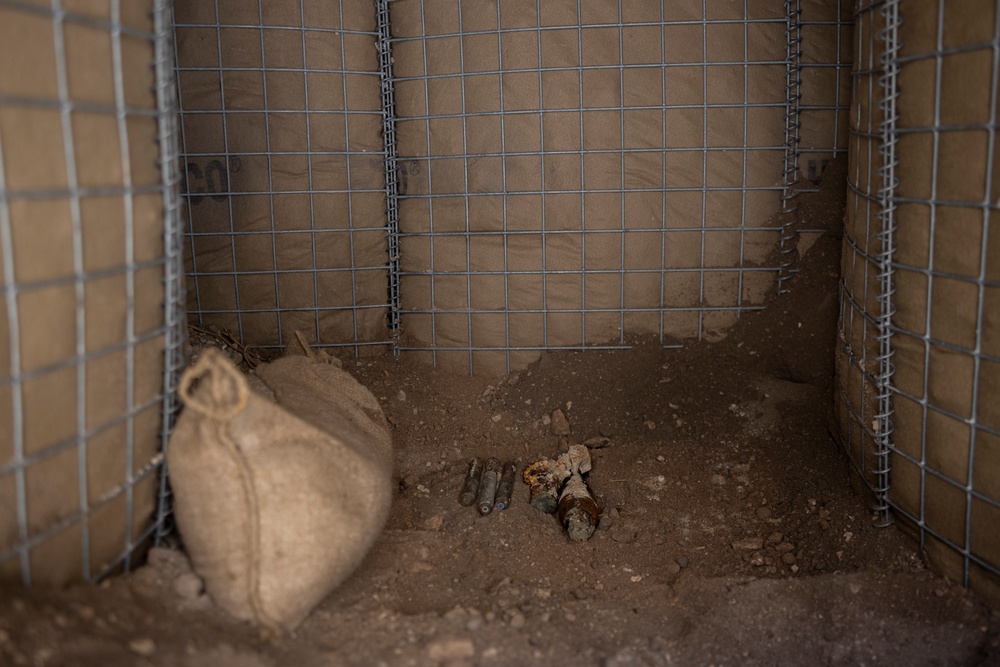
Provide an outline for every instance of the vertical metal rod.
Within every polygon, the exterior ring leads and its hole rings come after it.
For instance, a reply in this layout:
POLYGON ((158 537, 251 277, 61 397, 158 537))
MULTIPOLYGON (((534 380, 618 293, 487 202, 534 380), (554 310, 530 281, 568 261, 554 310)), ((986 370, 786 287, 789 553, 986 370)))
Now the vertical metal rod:
MULTIPOLYGON (((394 92, 391 44, 391 27, 389 7, 389 0, 375 0, 377 31, 377 43, 385 186, 387 251, 388 255, 388 329, 394 355, 398 356, 399 349, 401 297, 400 285, 399 220, 399 195, 394 92)), ((425 81, 425 102, 426 98, 426 85, 425 81)), ((426 51, 424 58, 426 64, 426 51)))
POLYGON ((893 424, 892 384, 894 371, 892 340, 893 317, 895 313, 893 267, 895 248, 895 193, 898 185, 896 148, 898 140, 896 126, 898 119, 897 103, 899 95, 898 79, 899 65, 899 0, 887 0, 880 10, 886 26, 879 34, 884 46, 880 57, 883 73, 879 80, 882 91, 882 100, 878 103, 883 115, 880 124, 881 143, 879 150, 882 162, 879 169, 880 185, 878 196, 880 208, 878 215, 880 230, 877 236, 881 246, 879 250, 878 341, 878 408, 874 418, 878 427, 875 434, 875 494, 879 525, 888 525, 891 521, 888 504, 890 460, 890 450, 892 446, 893 424))
POLYGON ((798 219, 796 198, 799 181, 799 159, 801 88, 801 0, 785 0, 786 20, 786 71, 785 84, 786 100, 784 142, 785 148, 780 217, 782 221, 779 245, 780 265, 777 283, 777 294, 788 293, 787 281, 794 275, 795 227, 798 219))
MULTIPOLYGON (((133 515, 134 485, 135 377, 136 373, 135 354, 136 339, 135 320, 136 301, 135 294, 135 241, 133 188, 123 69, 121 17, 121 0, 111 0, 112 25, 111 29, 115 103, 119 145, 119 158, 122 170, 122 198, 126 271, 125 276, 126 308, 126 376, 125 399, 126 403, 125 420, 125 468, 123 472, 125 499, 125 537, 124 554, 133 551, 133 515)), ((127 557, 123 562, 126 572, 131 568, 131 560, 127 557)))
MULTIPOLYGON (((161 434, 161 449, 165 453, 180 406, 178 395, 179 376, 186 363, 184 344, 186 321, 184 290, 183 231, 180 214, 178 138, 179 129, 174 68, 175 58, 173 36, 172 0, 154 0, 154 61, 160 170, 162 182, 164 226, 164 288, 165 340, 161 434)), ((159 495, 154 543, 159 545, 172 530, 171 520, 172 504, 165 458, 161 465, 159 481, 159 495)))
POLYGON ((62 134, 72 233, 73 261, 75 305, 76 427, 75 441, 77 452, 82 561, 82 579, 89 580, 91 576, 89 522, 89 511, 87 431, 86 299, 84 279, 81 198, 77 168, 76 143, 73 121, 73 106, 70 100, 68 66, 65 37, 65 12, 62 6, 62 0, 52 0, 55 60, 62 134))
POLYGON ((5 169, 2 132, 0 132, 0 257, 3 269, 2 284, 8 331, 10 372, 12 380, 11 391, 11 404, 12 420, 10 426, 12 441, 12 463, 14 467, 15 495, 15 509, 17 521, 17 547, 19 555, 22 583, 26 586, 31 585, 30 552, 28 542, 27 499, 24 456, 25 451, 22 372, 21 363, 21 343, 18 298, 10 207, 7 198, 7 185, 5 169))

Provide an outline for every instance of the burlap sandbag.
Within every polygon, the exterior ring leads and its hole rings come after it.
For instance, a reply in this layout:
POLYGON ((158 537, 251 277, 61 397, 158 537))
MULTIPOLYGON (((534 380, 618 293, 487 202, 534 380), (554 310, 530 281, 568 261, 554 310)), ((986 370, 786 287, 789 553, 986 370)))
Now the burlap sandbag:
POLYGON ((385 418, 375 398, 328 356, 303 348, 304 354, 291 354, 258 369, 261 391, 252 390, 246 378, 221 354, 211 349, 183 375, 180 390, 185 406, 171 438, 167 456, 178 527, 194 566, 214 601, 236 617, 277 629, 293 629, 315 605, 352 573, 374 542, 387 517, 391 497, 392 443, 385 418))

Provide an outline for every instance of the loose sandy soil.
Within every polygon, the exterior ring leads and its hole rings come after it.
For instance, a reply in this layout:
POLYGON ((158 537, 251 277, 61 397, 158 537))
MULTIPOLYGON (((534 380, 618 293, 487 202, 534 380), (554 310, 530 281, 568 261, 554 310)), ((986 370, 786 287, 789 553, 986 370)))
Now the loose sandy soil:
MULTIPOLYGON (((229 618, 199 592, 181 551, 154 551, 149 566, 100 584, 61 591, 5 588, 0 599, 0 664, 216 666, 407 665, 996 665, 1000 664, 1000 610, 925 568, 910 541, 895 528, 874 528, 867 498, 853 493, 846 462, 830 432, 840 239, 829 233, 810 249, 790 293, 761 313, 749 313, 723 341, 664 350, 656 341, 637 339, 633 350, 548 354, 524 372, 493 380, 450 375, 389 357, 347 360, 346 367, 380 399, 395 432, 397 493, 387 527, 362 567, 290 636, 272 636, 229 618), (511 508, 484 517, 457 502, 467 463, 472 456, 516 459, 521 466, 595 437, 590 485, 602 510, 599 528, 588 542, 570 542, 555 518, 529 507, 527 486, 517 483, 511 508), (572 427, 569 437, 554 436, 546 420, 555 409, 563 410, 572 427)), ((814 224, 837 226, 836 202, 827 197, 805 201, 803 210, 814 224)))

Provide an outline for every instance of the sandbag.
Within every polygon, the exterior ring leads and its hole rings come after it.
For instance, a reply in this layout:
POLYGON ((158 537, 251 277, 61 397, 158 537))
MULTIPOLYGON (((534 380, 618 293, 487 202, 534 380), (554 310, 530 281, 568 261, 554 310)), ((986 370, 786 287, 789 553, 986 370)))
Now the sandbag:
POLYGON ((290 630, 300 623, 315 605, 355 570, 385 524, 391 499, 392 450, 388 425, 374 396, 322 352, 312 352, 304 343, 299 351, 257 369, 262 391, 253 390, 245 377, 220 352, 210 350, 182 376, 180 393, 185 405, 169 443, 167 462, 174 495, 177 525, 193 565, 215 602, 234 616, 272 628, 290 630))

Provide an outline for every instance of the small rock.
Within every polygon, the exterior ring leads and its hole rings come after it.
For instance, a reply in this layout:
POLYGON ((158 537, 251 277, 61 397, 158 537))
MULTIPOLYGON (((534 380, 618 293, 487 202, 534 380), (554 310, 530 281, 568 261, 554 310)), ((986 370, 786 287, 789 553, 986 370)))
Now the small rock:
POLYGON ((193 573, 186 573, 179 576, 173 583, 173 589, 176 594, 183 599, 188 600, 194 600, 200 595, 203 589, 203 583, 200 577, 193 573))
POLYGON ((502 419, 502 415, 500 414, 495 414, 491 417, 491 421, 494 423, 498 423, 502 419))
POLYGON ((861 585, 857 583, 851 583, 849 584, 849 588, 852 594, 858 594, 861 590, 861 585))
POLYGON ((149 565, 159 568, 172 568, 179 572, 190 571, 190 564, 185 554, 179 550, 162 547, 153 547, 149 552, 147 557, 149 565))
POLYGON ((401 402, 406 402, 407 398, 405 391, 401 389, 398 393, 397 395, 397 399, 401 402))
POLYGON ((92 607, 88 606, 81 606, 76 609, 77 614, 83 621, 88 621, 93 619, 95 615, 95 611, 92 607))
POLYGON ((238 367, 242 364, 244 360, 244 356, 240 353, 234 351, 231 356, 232 361, 234 365, 238 367))
POLYGON ((484 624, 484 620, 479 617, 474 617, 469 620, 465 625, 466 629, 471 632, 475 632, 482 628, 484 624))
POLYGON ((448 621, 459 622, 463 620, 467 615, 466 610, 460 606, 457 606, 442 615, 443 619, 448 621))
POLYGON ((132 652, 140 656, 148 657, 153 655, 156 650, 156 644, 151 638, 145 637, 130 640, 128 647, 132 652))
POLYGON ((550 425, 552 421, 550 416, 548 415, 543 415, 541 422, 543 426, 548 426, 550 425))
POLYGON ((440 530, 443 524, 443 515, 435 515, 428 519, 424 523, 424 528, 427 530, 436 531, 440 530))
POLYGON ((650 430, 655 430, 656 426, 656 423, 652 420, 647 420, 643 422, 643 423, 646 428, 650 430))
POLYGON ((553 435, 560 436, 567 436, 571 433, 570 424, 562 410, 557 409, 552 412, 551 417, 550 431, 553 435))
POLYGON ((713 474, 711 477, 711 482, 712 484, 721 486, 726 484, 726 480, 724 476, 720 474, 713 474))
POLYGON ((587 593, 583 588, 578 588, 573 591, 573 596, 578 600, 583 600, 587 598, 587 593))
POLYGON ((795 548, 793 544, 788 542, 782 542, 775 547, 776 551, 780 553, 785 553, 789 552, 794 551, 795 548))
POLYGON ((773 532, 768 538, 768 542, 773 544, 777 544, 781 543, 784 537, 782 533, 778 532, 773 532))
POLYGON ((676 561, 680 568, 685 568, 689 566, 689 561, 685 556, 681 556, 676 559, 676 561))
POLYGON ((793 565, 796 561, 795 554, 788 552, 783 554, 781 558, 782 562, 788 565, 793 565))
POLYGON ((525 627, 526 623, 526 619, 522 612, 517 611, 511 612, 509 623, 511 627, 517 629, 521 629, 525 627))
POLYGON ((675 561, 667 564, 666 569, 669 575, 674 575, 678 574, 681 570, 680 564, 675 561))
POLYGON ((450 638, 433 641, 427 647, 427 653, 429 658, 436 662, 448 662, 462 660, 469 660, 475 656, 475 647, 472 641, 467 638, 460 639, 456 638, 450 638))
POLYGON ((760 550, 763 546, 763 538, 759 537, 747 537, 749 538, 744 538, 734 541, 731 545, 734 550, 740 550, 755 551, 760 550))
POLYGON ((635 541, 636 537, 636 533, 621 526, 619 526, 611 530, 611 537, 613 541, 623 544, 629 544, 635 541))
POLYGON ((760 519, 768 519, 771 515, 771 509, 765 506, 763 506, 756 509, 756 516, 760 519))

